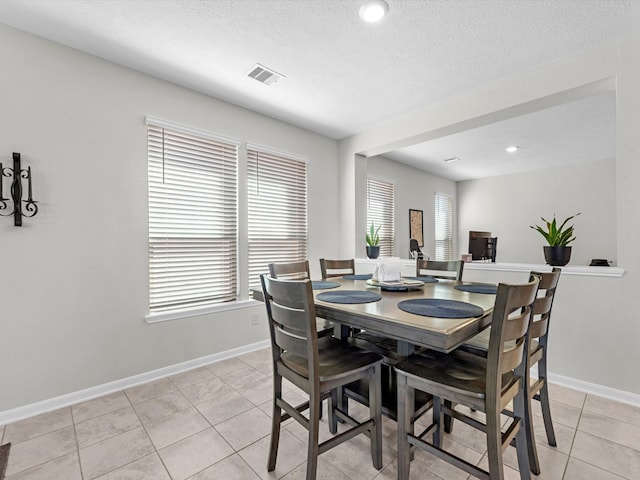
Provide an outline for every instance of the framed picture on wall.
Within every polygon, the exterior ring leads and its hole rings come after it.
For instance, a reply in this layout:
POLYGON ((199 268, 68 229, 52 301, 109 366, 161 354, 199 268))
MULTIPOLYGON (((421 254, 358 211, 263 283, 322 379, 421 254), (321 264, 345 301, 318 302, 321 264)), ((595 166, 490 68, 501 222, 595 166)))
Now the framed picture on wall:
POLYGON ((423 211, 419 210, 409 209, 410 238, 417 240, 420 247, 424 247, 423 230, 423 211))

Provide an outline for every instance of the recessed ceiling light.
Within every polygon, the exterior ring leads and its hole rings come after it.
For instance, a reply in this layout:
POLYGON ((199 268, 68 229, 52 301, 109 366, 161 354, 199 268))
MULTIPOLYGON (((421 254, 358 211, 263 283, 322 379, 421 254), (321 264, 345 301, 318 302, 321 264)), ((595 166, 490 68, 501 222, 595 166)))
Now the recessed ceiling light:
POLYGON ((389 9, 388 4, 383 0, 368 0, 360 7, 359 14, 362 20, 373 23, 373 22, 377 22, 385 16, 389 9))
POLYGON ((458 157, 451 157, 443 160, 447 163, 456 161, 461 160, 458 157))
POLYGON ((515 146, 510 146, 505 148, 505 152, 506 151, 509 153, 513 153, 517 151, 521 147, 513 145, 515 146))

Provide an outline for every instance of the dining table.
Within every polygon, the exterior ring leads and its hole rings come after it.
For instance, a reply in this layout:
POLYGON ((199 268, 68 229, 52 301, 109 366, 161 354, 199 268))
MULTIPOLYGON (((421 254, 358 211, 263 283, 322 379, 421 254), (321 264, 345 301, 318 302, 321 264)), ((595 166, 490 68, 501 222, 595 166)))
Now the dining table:
MULTIPOLYGON (((312 281, 316 317, 332 322, 334 326, 334 336, 346 340, 354 331, 363 330, 367 333, 395 341, 397 358, 407 357, 418 349, 425 348, 447 353, 453 350, 489 326, 495 302, 497 285, 422 277, 404 277, 396 281, 376 283, 371 274, 359 274, 312 281), (422 308, 426 303, 429 308, 422 308)), ((395 374, 391 365, 384 365, 382 401, 383 414, 395 420, 396 412, 395 374)), ((355 386, 348 393, 362 403, 367 403, 366 385, 355 386)), ((423 412, 429 398, 416 398, 416 412, 423 412)), ((264 300, 262 290, 253 290, 255 300, 264 300)), ((340 408, 347 410, 340 395, 338 399, 340 408)))
POLYGON ((475 335, 489 326, 495 301, 495 286, 477 283, 442 279, 427 281, 418 286, 404 286, 399 282, 373 282, 368 275, 353 275, 342 277, 333 277, 328 281, 311 283, 322 286, 313 290, 316 316, 333 322, 335 326, 335 335, 340 338, 345 338, 351 328, 361 329, 398 341, 398 354, 405 356, 410 355, 417 346, 444 352, 450 352, 475 335), (430 316, 428 311, 412 313, 401 308, 402 304, 417 301, 435 301, 454 302, 476 307, 473 316, 465 316, 457 310, 454 318, 449 317, 446 309, 437 311, 437 316, 430 316), (337 303, 329 297, 327 292, 366 292, 377 294, 379 298, 362 303, 337 303))

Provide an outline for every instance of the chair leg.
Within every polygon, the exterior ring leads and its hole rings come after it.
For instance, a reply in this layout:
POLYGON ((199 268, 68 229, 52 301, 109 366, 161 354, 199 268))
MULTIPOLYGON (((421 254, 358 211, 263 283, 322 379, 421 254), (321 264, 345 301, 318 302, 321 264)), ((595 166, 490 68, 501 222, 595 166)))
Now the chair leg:
POLYGON ((546 349, 542 358, 538 363, 538 374, 539 378, 544 379, 544 383, 539 393, 539 396, 548 443, 552 446, 557 446, 551 415, 550 402, 547 380, 546 349))
POLYGON ((321 400, 320 395, 317 391, 315 394, 310 395, 309 416, 308 448, 307 463, 306 480, 316 480, 316 475, 319 451, 319 422, 321 406, 321 400))
POLYGON ((281 408, 276 405, 276 399, 282 398, 282 377, 274 372, 274 396, 273 401, 272 424, 272 428, 269 453, 268 462, 268 471, 272 471, 275 469, 278 450, 280 432, 281 422, 281 408))
MULTIPOLYGON (((533 421, 533 415, 531 403, 532 399, 529 376, 527 375, 521 380, 525 390, 523 393, 523 424, 522 426, 524 430, 526 439, 530 471, 537 475, 540 474, 540 468, 537 451, 533 421)), ((516 439, 516 447, 520 447, 519 446, 516 439)))
POLYGON ((415 393, 413 388, 408 387, 407 382, 407 377, 401 374, 397 374, 397 410, 398 444, 398 480, 408 480, 410 471, 410 445, 408 441, 408 433, 413 434, 413 424, 412 419, 415 393))
POLYGON ((437 426, 433 433, 433 442, 434 446, 440 448, 442 443, 442 435, 444 423, 443 413, 442 408, 442 398, 433 396, 433 406, 432 410, 433 420, 433 424, 437 426))
POLYGON ((382 403, 381 382, 381 365, 379 362, 374 369, 373 376, 369 378, 369 397, 370 417, 374 419, 374 429, 370 431, 371 453, 374 468, 379 470, 383 467, 382 456, 382 426, 381 407, 382 403))
MULTIPOLYGON (((490 480, 504 480, 504 474, 502 449, 501 418, 497 405, 487 405, 486 412, 486 417, 487 453, 489 469, 489 476, 490 480)), ((528 453, 525 448, 525 455, 528 453)), ((529 472, 527 467, 527 474, 529 472)))
POLYGON ((513 399, 514 417, 514 421, 520 421, 520 427, 515 437, 518 462, 521 480, 531 480, 531 467, 529 462, 530 450, 525 426, 527 421, 526 415, 525 404, 530 402, 530 398, 525 397, 525 393, 521 388, 521 392, 513 399))
MULTIPOLYGON (((444 418, 444 430, 447 434, 452 432, 453 424, 453 419, 454 418, 449 415, 445 415, 444 418)), ((450 401, 445 399, 444 404, 448 409, 453 409, 454 405, 453 402, 450 401)))
POLYGON ((331 390, 331 395, 329 401, 328 408, 328 412, 329 418, 328 420, 330 433, 335 435, 337 432, 337 426, 338 420, 335 411, 338 407, 338 389, 331 390))

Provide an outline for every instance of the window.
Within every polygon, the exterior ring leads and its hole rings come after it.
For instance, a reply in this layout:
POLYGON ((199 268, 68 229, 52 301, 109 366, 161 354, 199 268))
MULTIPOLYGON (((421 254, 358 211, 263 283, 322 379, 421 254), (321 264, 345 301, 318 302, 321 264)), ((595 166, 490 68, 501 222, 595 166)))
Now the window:
POLYGON ((435 195, 435 260, 440 260, 447 261, 452 259, 453 250, 452 215, 452 197, 437 192, 435 195))
POLYGON ((167 122, 147 118, 148 146, 149 249, 150 314, 232 301, 236 299, 237 283, 237 144, 219 139, 206 133, 176 127, 167 122))
POLYGON ((250 288, 260 287, 259 275, 268 271, 268 263, 299 261, 307 259, 307 164, 302 161, 291 159, 281 155, 267 152, 249 146, 247 150, 248 166, 248 259, 250 288))
POLYGON ((376 227, 380 226, 379 234, 380 238, 380 256, 393 256, 394 252, 394 226, 395 184, 371 178, 367 178, 367 228, 373 223, 376 227))

